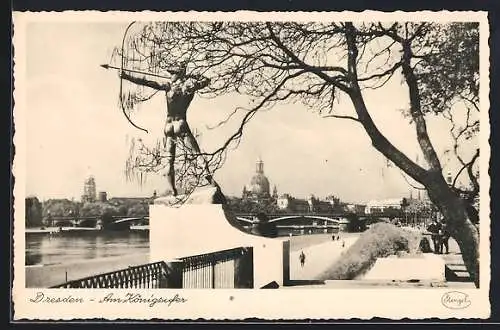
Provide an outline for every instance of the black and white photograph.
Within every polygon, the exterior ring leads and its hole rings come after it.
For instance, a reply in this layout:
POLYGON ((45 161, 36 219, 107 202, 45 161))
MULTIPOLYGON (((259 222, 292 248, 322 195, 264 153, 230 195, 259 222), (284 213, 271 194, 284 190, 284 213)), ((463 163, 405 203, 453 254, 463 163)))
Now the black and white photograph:
POLYGON ((374 12, 350 13, 143 13, 75 11, 71 12, 14 12, 14 109, 15 133, 14 298, 16 318, 63 319, 98 317, 144 319, 240 319, 244 318, 281 319, 329 318, 485 318, 489 316, 490 247, 489 188, 489 59, 487 14, 479 12, 390 13, 374 12))

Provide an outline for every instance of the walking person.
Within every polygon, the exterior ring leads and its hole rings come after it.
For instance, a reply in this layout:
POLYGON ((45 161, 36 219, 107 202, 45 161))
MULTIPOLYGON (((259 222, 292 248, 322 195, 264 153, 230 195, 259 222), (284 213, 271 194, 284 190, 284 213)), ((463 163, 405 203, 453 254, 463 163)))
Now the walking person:
POLYGON ((446 251, 445 254, 449 254, 449 240, 451 235, 449 231, 449 229, 447 225, 444 221, 444 219, 442 219, 442 228, 441 245, 440 250, 442 254, 444 249, 446 251))
POLYGON ((299 256, 299 258, 301 265, 302 269, 303 268, 305 264, 305 261, 306 257, 303 251, 302 250, 299 256))
POLYGON ((442 225, 434 219, 432 223, 428 226, 427 231, 431 233, 431 238, 433 242, 434 249, 434 253, 437 254, 441 254, 441 241, 442 229, 442 225))

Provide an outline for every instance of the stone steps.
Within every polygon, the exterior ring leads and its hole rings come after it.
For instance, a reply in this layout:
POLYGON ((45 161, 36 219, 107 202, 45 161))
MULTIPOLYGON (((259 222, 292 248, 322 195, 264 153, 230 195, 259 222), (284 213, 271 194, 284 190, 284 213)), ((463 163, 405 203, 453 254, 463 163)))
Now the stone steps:
POLYGON ((445 267, 445 276, 447 281, 456 282, 470 282, 472 281, 470 277, 470 275, 466 268, 467 267, 463 264, 446 264, 445 267))
POLYGON ((445 263, 445 273, 447 281, 456 282, 470 282, 472 281, 465 265, 461 254, 457 253, 450 254, 445 254, 441 255, 445 263))
POLYGON ((457 272, 467 272, 466 266, 463 264, 446 264, 447 267, 451 270, 457 272))
POLYGON ((472 282, 472 281, 463 260, 461 252, 459 247, 455 240, 450 239, 449 244, 450 249, 448 254, 439 254, 445 262, 445 270, 446 280, 450 282, 472 282))

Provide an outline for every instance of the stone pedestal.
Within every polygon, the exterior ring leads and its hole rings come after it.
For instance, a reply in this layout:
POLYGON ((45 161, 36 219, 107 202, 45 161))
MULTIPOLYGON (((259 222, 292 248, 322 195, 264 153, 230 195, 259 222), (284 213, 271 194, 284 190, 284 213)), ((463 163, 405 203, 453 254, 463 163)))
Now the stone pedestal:
MULTIPOLYGON (((227 209, 226 205, 222 204, 194 203, 188 201, 181 205, 169 205, 168 199, 163 199, 150 206, 150 256, 151 262, 172 260, 184 257, 214 252, 241 247, 253 247, 253 272, 254 288, 259 288, 274 281, 281 286, 289 280, 289 238, 265 238, 248 234, 239 229, 238 221, 227 209)), ((198 201, 206 199, 198 197, 192 200, 198 201)))
POLYGON ((429 281, 445 281, 445 263, 443 259, 437 255, 433 254, 423 254, 417 257, 407 257, 399 258, 395 256, 386 258, 378 258, 374 266, 361 278, 364 280, 383 280, 406 281, 414 280, 429 281))

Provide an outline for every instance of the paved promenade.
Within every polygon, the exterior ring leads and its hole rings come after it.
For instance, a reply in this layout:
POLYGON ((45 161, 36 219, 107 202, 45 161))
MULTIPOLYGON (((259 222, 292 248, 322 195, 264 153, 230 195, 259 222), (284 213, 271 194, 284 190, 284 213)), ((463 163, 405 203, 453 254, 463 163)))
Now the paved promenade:
MULTIPOLYGON (((342 239, 338 241, 325 240, 325 238, 315 237, 310 240, 311 245, 307 245, 307 242, 303 242, 294 248, 292 240, 292 246, 290 268, 290 281, 297 281, 292 285, 284 288, 300 289, 323 288, 372 288, 376 287, 391 288, 416 288, 445 287, 459 289, 470 289, 474 288, 474 284, 467 280, 468 273, 465 272, 464 278, 445 282, 435 283, 431 281, 421 281, 417 283, 411 283, 398 281, 392 282, 377 280, 336 280, 318 281, 317 278, 326 268, 340 258, 342 253, 348 249, 358 238, 360 234, 344 234, 345 245, 342 249, 342 239), (301 267, 299 257, 301 249, 306 254, 306 261, 304 267, 301 267)), ((452 238, 449 242, 450 248, 449 254, 437 255, 441 258, 443 258, 448 269, 447 274, 450 270, 461 276, 465 269, 458 245, 452 238)))
POLYGON ((358 238, 360 234, 349 234, 341 235, 341 240, 329 241, 300 249, 291 252, 290 257, 290 280, 313 280, 340 257, 343 251, 346 251, 358 238), (304 267, 301 267, 299 256, 302 250, 306 256, 304 267), (341 247, 344 240, 345 246, 341 247))

